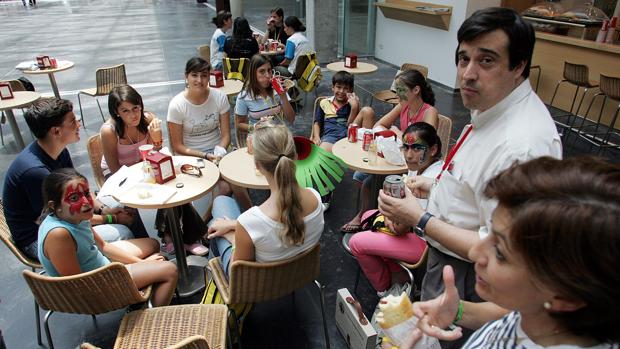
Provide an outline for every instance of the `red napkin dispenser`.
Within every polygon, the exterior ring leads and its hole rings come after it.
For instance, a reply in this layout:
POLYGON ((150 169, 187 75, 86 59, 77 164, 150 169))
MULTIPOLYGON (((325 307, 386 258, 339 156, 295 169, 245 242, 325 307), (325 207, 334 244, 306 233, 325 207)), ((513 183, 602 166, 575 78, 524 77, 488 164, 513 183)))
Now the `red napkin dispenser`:
POLYGON ((353 54, 349 54, 345 56, 345 64, 344 64, 346 68, 356 68, 357 66, 357 55, 353 54))
POLYGON ((52 66, 51 61, 49 56, 37 56, 36 58, 38 67, 41 69, 49 68, 52 66))
POLYGON ((151 152, 146 156, 146 160, 149 161, 154 173, 156 182, 159 184, 163 184, 172 179, 176 178, 172 157, 159 152, 151 152))
POLYGON ((211 72, 210 76, 209 85, 210 87, 214 87, 216 88, 224 86, 224 82, 223 73, 224 72, 217 70, 211 72))
POLYGON ((5 100, 14 98, 13 92, 10 84, 6 82, 2 82, 1 84, 0 82, 0 99, 5 100))

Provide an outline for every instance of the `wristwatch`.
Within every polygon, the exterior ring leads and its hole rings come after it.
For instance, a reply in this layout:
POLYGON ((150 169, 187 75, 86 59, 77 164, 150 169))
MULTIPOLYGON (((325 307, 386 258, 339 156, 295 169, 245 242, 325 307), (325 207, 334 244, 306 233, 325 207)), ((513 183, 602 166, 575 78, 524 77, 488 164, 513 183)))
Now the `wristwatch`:
POLYGON ((414 229, 414 231, 419 237, 423 238, 425 235, 425 228, 430 218, 434 217, 431 213, 427 212, 425 212, 420 219, 417 225, 414 229))

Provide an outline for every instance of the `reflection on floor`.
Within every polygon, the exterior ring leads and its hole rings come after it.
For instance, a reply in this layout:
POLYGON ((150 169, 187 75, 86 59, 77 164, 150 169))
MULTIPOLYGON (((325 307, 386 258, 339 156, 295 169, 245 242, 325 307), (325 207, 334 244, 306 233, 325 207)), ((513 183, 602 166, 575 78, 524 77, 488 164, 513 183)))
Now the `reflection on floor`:
MULTIPOLYGON (((95 86, 95 69, 125 62, 129 84, 137 85, 147 109, 164 119, 170 99, 183 89, 185 61, 196 53, 196 47, 209 42, 214 26, 209 22, 215 13, 207 7, 190 0, 166 1, 119 1, 38 0, 36 7, 23 7, 20 1, 2 1, 0 5, 3 28, 3 53, 0 57, 3 79, 17 78, 22 74, 12 69, 21 61, 33 59, 36 55, 45 54, 76 62, 74 68, 55 75, 62 96, 77 104, 77 90, 95 86)), ((243 343, 247 348, 322 348, 324 344, 319 308, 313 288, 309 286, 296 293, 295 308, 290 297, 256 306, 248 318, 244 328, 243 343)), ((334 325, 335 299, 337 290, 342 287, 353 288, 357 267, 355 261, 340 248, 340 228, 354 214, 357 191, 349 171, 338 188, 330 211, 325 214, 326 226, 321 241, 321 282, 325 287, 329 335, 333 348, 346 348, 345 343, 334 325)), ((9 348, 32 348, 36 346, 32 296, 20 273, 24 268, 5 246, 0 246, 0 280, 0 329, 9 348)), ((95 324, 86 316, 55 314, 51 319, 52 334, 58 348, 74 348, 84 340, 108 349, 112 346, 123 311, 98 316, 95 324)), ((102 122, 95 101, 85 97, 83 104, 85 121, 80 142, 69 147, 75 166, 94 183, 85 144, 89 136, 97 133, 102 122)), ((433 84, 437 101, 436 106, 442 114, 450 116, 454 121, 452 137, 456 137, 469 118, 469 113, 462 105, 459 95, 433 84)), ((356 77, 359 92, 364 104, 370 103, 369 91, 387 88, 396 72, 395 67, 379 62, 373 62, 380 67, 376 73, 356 77)), ((6 170, 19 151, 6 123, 3 128, 5 145, 0 148, 0 177, 4 177, 6 170)), ((378 298, 363 277, 358 289, 358 296, 367 315, 371 315, 378 298)), ((311 107, 305 107, 298 113, 295 129, 296 134, 309 136, 312 119, 311 107)), ((273 4, 261 6, 247 5, 252 10, 249 17, 256 18, 256 26, 261 28, 263 16, 273 4)), ((52 91, 46 76, 29 76, 38 91, 49 95, 52 91)), ((575 146, 566 147, 565 156, 588 153, 588 146, 579 140, 575 146)), ((318 95, 331 95, 331 74, 324 70, 324 79, 318 90, 318 95)), ((19 111, 15 111, 19 126, 26 143, 33 140, 19 111)), ((389 110, 389 106, 375 101, 373 105, 380 116, 389 110)), ((265 192, 251 191, 257 203, 265 199, 265 192)), ((198 295, 174 303, 195 303, 201 299, 198 295)), ((604 154, 615 162, 620 158, 617 152, 610 151, 604 154)), ((312 105, 314 95, 309 95, 307 105, 312 105)), ((100 98, 105 111, 106 98, 100 98)))

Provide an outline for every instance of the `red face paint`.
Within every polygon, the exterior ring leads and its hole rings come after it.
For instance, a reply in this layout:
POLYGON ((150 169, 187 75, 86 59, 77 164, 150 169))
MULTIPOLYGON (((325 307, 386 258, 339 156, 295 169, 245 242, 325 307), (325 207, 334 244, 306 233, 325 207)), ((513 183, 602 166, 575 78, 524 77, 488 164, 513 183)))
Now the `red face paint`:
POLYGON ((83 206, 88 204, 90 208, 94 207, 93 199, 90 194, 88 184, 84 182, 80 182, 73 187, 68 186, 65 193, 64 202, 68 204, 70 213, 73 215, 81 212, 83 206))
POLYGON ((404 139, 404 143, 408 144, 412 144, 416 143, 416 135, 413 133, 407 133, 409 134, 405 134, 404 139))

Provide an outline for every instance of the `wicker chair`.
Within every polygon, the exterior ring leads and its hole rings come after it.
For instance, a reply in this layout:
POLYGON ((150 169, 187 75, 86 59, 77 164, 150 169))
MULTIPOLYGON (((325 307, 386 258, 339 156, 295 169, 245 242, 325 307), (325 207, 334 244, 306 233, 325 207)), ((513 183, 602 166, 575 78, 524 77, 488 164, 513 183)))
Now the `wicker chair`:
POLYGON ((210 62, 210 45, 200 45, 202 46, 198 46, 197 49, 198 56, 202 58, 208 62, 210 62))
POLYGON ((114 349, 142 348, 213 348, 222 349, 226 347, 227 306, 219 304, 190 304, 173 306, 161 307, 131 312, 124 316, 119 329, 115 343, 114 349))
POLYGON ((414 264, 410 264, 404 261, 396 261, 399 266, 405 271, 408 276, 410 280, 410 284, 412 285, 412 290, 414 290, 415 295, 418 296, 418 292, 419 288, 416 287, 421 286, 421 281, 426 270, 425 265, 428 253, 428 246, 426 246, 422 255, 418 262, 414 264), (418 277, 414 277, 414 272, 419 272, 417 271, 422 271, 417 275, 418 277), (420 284, 418 285, 415 284, 415 280, 420 280, 420 284))
POLYGON ((438 122, 437 133, 441 141, 443 154, 442 155, 442 160, 445 160, 447 156, 449 147, 450 147, 451 138, 450 138, 452 130, 452 121, 449 117, 439 114, 438 117, 439 118, 438 122))
MULTIPOLYGON (((295 70, 291 78, 296 82, 292 89, 295 89, 298 94, 295 98, 291 97, 291 102, 298 104, 300 100, 300 96, 303 92, 304 96, 304 106, 307 102, 307 98, 308 94, 314 91, 315 99, 318 98, 318 94, 317 90, 321 80, 317 81, 312 90, 307 92, 300 88, 297 84, 298 81, 302 76, 304 72, 310 63, 310 59, 314 58, 316 55, 316 53, 311 53, 310 57, 306 54, 300 55, 296 63, 295 70)), ((289 96, 291 95, 289 92, 289 96)))
MULTIPOLYGON (((311 125, 311 129, 310 138, 311 140, 314 135, 314 126, 313 128, 314 120, 314 116, 316 115, 317 109, 319 106, 321 101, 326 98, 329 98, 329 96, 320 96, 315 99, 312 117, 313 119, 311 125)), ((319 136, 320 138, 323 134, 324 129, 324 125, 323 124, 319 125, 320 128, 320 132, 319 136)))
MULTIPOLYGON (((0 198, 0 239, 9 249, 17 258, 20 262, 27 266, 31 268, 32 272, 36 272, 36 269, 42 269, 43 267, 38 260, 34 260, 29 257, 22 252, 15 244, 13 240, 4 214, 3 202, 0 198)), ((35 317, 37 333, 37 341, 40 346, 42 344, 41 337, 39 308, 35 299, 35 317)))
POLYGON ((105 179, 101 166, 101 162, 103 155, 103 153, 101 141, 100 134, 90 136, 87 143, 87 149, 92 170, 96 181, 99 188, 103 186, 105 179))
POLYGON ((95 320, 95 315, 123 308, 133 304, 148 302, 151 295, 151 286, 146 287, 142 292, 138 290, 124 265, 118 262, 114 262, 92 271, 76 275, 61 277, 50 277, 27 270, 22 272, 35 298, 35 302, 42 308, 48 310, 44 320, 44 326, 49 348, 53 349, 53 344, 49 328, 49 318, 55 312, 91 315, 95 320))
MULTIPOLYGON (((371 97, 370 107, 374 99, 376 99, 382 102, 387 103, 394 105, 399 103, 398 97, 395 92, 390 89, 386 89, 388 90, 383 90, 372 93, 372 99, 371 97)), ((401 73, 406 71, 415 69, 421 72, 424 77, 427 78, 428 72, 428 68, 424 66, 416 64, 408 63, 404 63, 400 68, 397 75, 401 73)))
MULTIPOLYGON (((166 347, 163 349, 210 349, 207 339, 203 336, 199 335, 195 335, 186 338, 175 344, 166 347)), ((80 349, 102 349, 99 347, 97 347, 89 343, 84 343, 80 345, 80 349)), ((130 347, 133 348, 147 348, 147 346, 137 346, 139 347, 130 347)), ((155 348, 151 346, 148 346, 150 348, 155 348)), ((160 346, 156 348, 161 348, 160 346)))
MULTIPOLYGON (((313 281, 319 290, 320 304, 324 330, 324 336, 327 348, 330 348, 326 320, 325 321, 323 290, 321 284, 316 280, 320 273, 320 243, 312 248, 292 258, 281 261, 265 263, 242 261, 234 261, 230 267, 230 277, 228 281, 221 264, 220 258, 214 258, 209 261, 209 266, 212 276, 225 304, 254 303, 277 299, 292 293, 294 298, 294 291, 308 283, 313 281)), ((233 310, 229 309, 234 319, 238 320, 233 310)), ((239 336, 237 325, 234 332, 239 336)))
POLYGON ((127 84, 126 73, 124 63, 116 66, 96 69, 96 87, 78 91, 78 100, 80 111, 80 116, 82 124, 85 126, 80 96, 82 94, 94 97, 97 102, 103 121, 106 121, 100 105, 99 100, 95 97, 100 96, 107 96, 114 87, 127 84))

